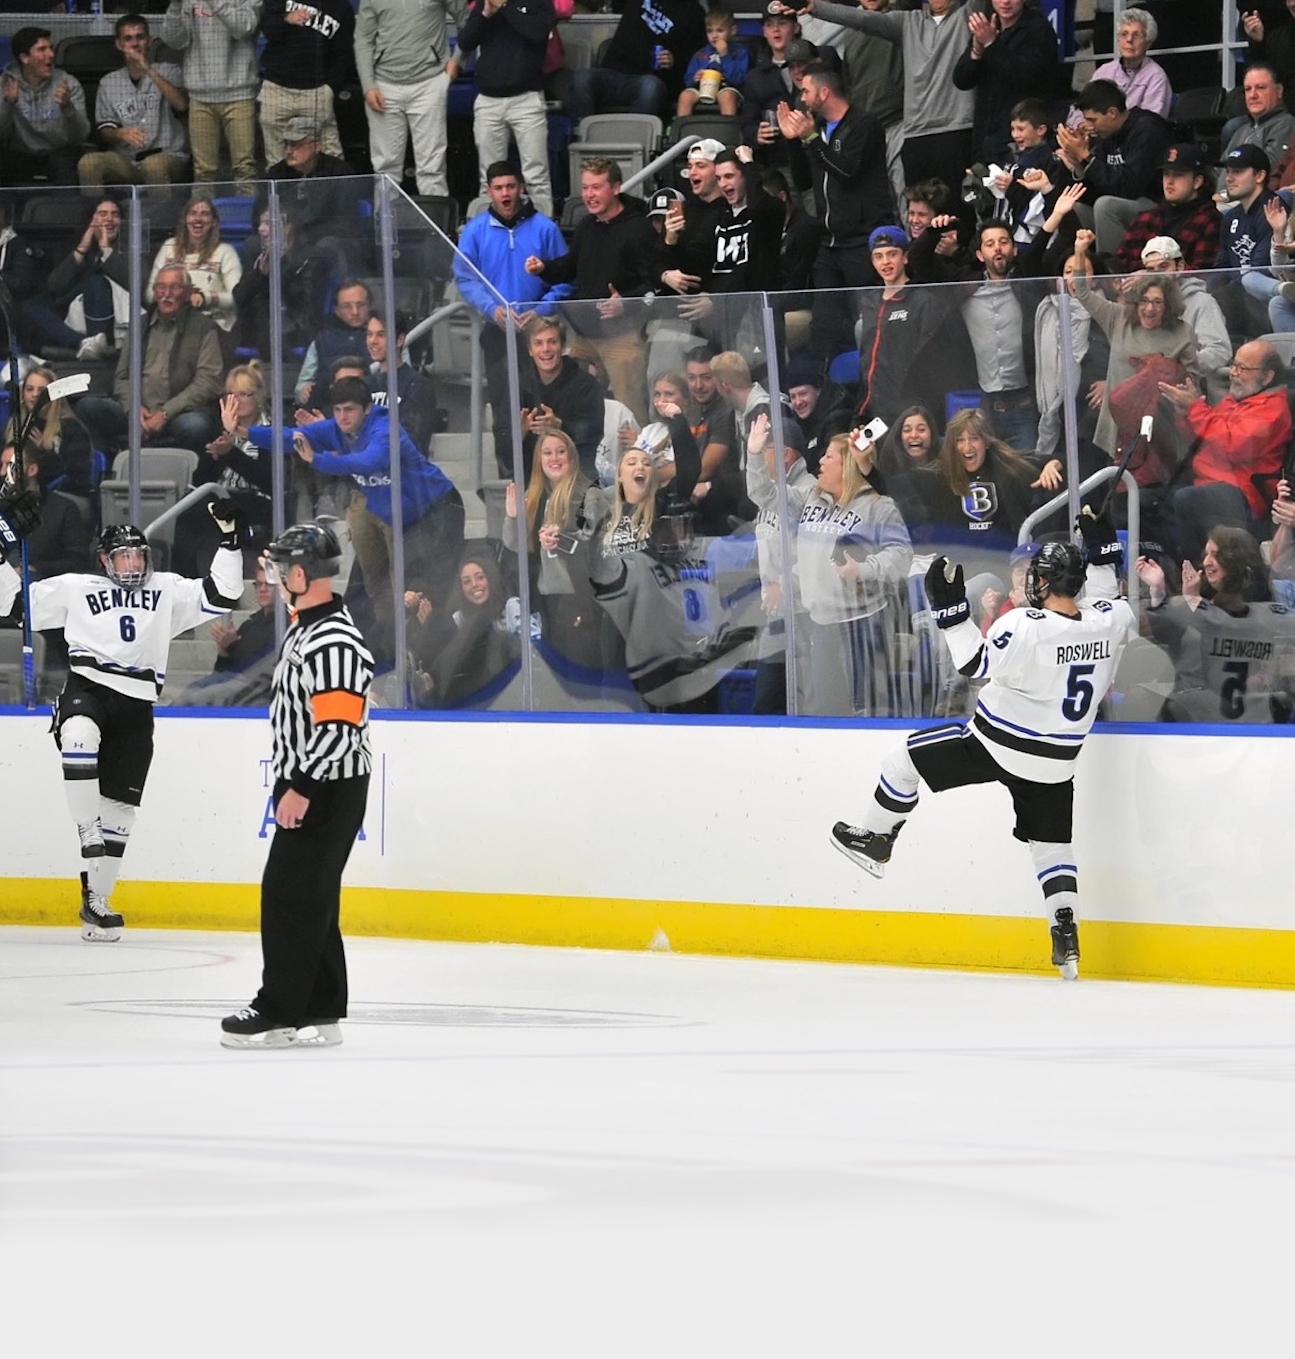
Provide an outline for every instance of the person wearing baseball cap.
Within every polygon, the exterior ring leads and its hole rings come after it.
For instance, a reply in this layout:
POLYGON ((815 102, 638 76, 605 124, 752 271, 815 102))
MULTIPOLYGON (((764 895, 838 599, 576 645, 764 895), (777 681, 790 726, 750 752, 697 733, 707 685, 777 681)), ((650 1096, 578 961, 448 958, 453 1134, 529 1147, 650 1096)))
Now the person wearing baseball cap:
POLYGON ((1212 196, 1208 162, 1200 147, 1190 142, 1168 147, 1161 167, 1162 199, 1155 206, 1137 215, 1130 224, 1113 258, 1120 273, 1135 273, 1142 265, 1142 251, 1154 237, 1172 237, 1181 248, 1185 269, 1196 270, 1212 268, 1218 252, 1220 216, 1212 196))
MULTIPOLYGON (((1175 274, 1183 305, 1183 318, 1196 337, 1198 371, 1209 377, 1211 393, 1220 397, 1226 389, 1227 366, 1232 358, 1232 345, 1224 315, 1217 301, 1200 278, 1183 272, 1185 267, 1182 247, 1172 236, 1162 235, 1148 240, 1141 253, 1141 267, 1149 273, 1175 274)), ((1276 292, 1276 282, 1264 275, 1265 279, 1276 292)))
POLYGON ((859 422, 879 418, 888 425, 894 424, 901 409, 917 397, 931 398, 926 389, 927 375, 942 370, 942 361, 935 359, 949 305, 938 289, 914 288, 908 265, 911 241, 901 227, 888 224, 875 228, 868 237, 869 260, 883 287, 865 291, 859 304, 859 422))
POLYGON ((1276 197, 1268 185, 1271 168, 1267 154, 1257 145, 1240 145, 1228 150, 1219 162, 1225 186, 1219 248, 1215 269, 1238 271, 1233 278, 1214 290, 1230 329, 1235 333, 1254 335, 1266 333, 1268 326, 1267 299, 1253 295, 1251 288, 1243 283, 1239 271, 1268 266, 1270 259, 1272 232, 1266 209, 1276 197))
POLYGON ((781 170, 800 196, 807 194, 810 184, 808 159, 800 143, 783 137, 777 125, 777 108, 783 102, 797 103, 799 92, 788 58, 788 51, 800 37, 800 27, 795 15, 785 12, 779 0, 768 0, 761 11, 763 36, 766 46, 748 73, 743 89, 742 122, 742 142, 752 148, 759 167, 781 170))
POLYGON ((683 175, 688 181, 692 196, 682 196, 679 204, 668 209, 662 225, 661 248, 651 271, 663 288, 679 295, 711 290, 710 268, 713 263, 715 229, 725 201, 718 185, 715 161, 725 150, 724 145, 715 138, 703 138, 689 148, 683 175))
POLYGON ((653 219, 662 219, 667 216, 673 204, 684 202, 684 196, 679 190, 671 188, 663 188, 652 194, 648 201, 648 218, 653 219))

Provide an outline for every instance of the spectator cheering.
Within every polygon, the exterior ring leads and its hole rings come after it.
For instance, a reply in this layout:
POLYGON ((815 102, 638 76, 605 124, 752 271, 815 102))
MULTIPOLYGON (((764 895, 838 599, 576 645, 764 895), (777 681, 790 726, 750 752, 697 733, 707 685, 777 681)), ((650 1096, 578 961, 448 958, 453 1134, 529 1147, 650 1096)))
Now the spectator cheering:
POLYGON ((125 14, 115 22, 115 46, 123 54, 124 66, 104 76, 98 87, 95 106, 95 135, 107 149, 83 154, 77 165, 78 180, 84 190, 99 191, 106 184, 163 184, 183 182, 189 167, 188 143, 183 125, 177 119, 188 112, 188 98, 183 88, 180 68, 171 63, 153 63, 150 58, 150 36, 147 21, 138 14, 125 14))
POLYGON ((6 183, 30 183, 38 176, 54 184, 76 184, 81 145, 90 133, 83 89, 75 77, 55 68, 55 53, 49 30, 23 26, 11 39, 14 61, 0 73, 0 150, 4 155, 6 183))

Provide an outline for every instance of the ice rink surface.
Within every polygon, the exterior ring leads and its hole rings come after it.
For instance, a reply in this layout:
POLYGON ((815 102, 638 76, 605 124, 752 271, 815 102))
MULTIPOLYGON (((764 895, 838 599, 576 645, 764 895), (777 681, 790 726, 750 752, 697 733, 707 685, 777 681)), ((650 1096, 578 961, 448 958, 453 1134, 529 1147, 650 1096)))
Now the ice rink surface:
POLYGON ((1288 993, 725 959, 354 939, 348 942, 353 1009, 341 1049, 234 1053, 218 1047, 217 1020, 255 993, 260 951, 254 935, 130 931, 118 945, 86 945, 69 929, 0 928, 0 1352, 15 1359, 111 1356, 640 1356, 1059 1354, 1288 1354, 1295 1190, 1295 997, 1288 993))

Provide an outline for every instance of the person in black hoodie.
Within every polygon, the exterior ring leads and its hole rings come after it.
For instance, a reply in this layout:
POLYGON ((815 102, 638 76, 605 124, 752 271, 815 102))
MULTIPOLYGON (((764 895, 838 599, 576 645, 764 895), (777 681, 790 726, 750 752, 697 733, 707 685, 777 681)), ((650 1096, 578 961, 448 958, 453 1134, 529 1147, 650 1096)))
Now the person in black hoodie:
POLYGON ((315 118, 320 126, 324 152, 340 158, 342 151, 333 105, 334 97, 355 75, 354 47, 355 11, 348 0, 264 0, 259 28, 266 41, 261 56, 260 122, 267 164, 272 164, 282 157, 284 130, 290 118, 301 115, 315 118))
POLYGON ((853 348, 853 308, 849 295, 841 290, 875 285, 878 280, 867 250, 868 235, 875 227, 894 220, 893 200, 887 170, 884 132, 879 122, 868 113, 850 106, 844 95, 843 76, 823 62, 813 62, 805 69, 801 90, 802 111, 782 103, 777 111, 782 135, 803 141, 810 160, 817 214, 824 227, 812 274, 813 288, 834 290, 816 301, 811 329, 810 350, 824 364, 839 352, 853 348))
POLYGON ((677 101, 686 69, 693 54, 706 43, 705 12, 697 0, 627 0, 601 65, 574 71, 566 110, 574 125, 608 105, 626 105, 631 112, 661 115, 677 101))
POLYGON ((548 125, 544 89, 544 64, 549 35, 557 22, 553 0, 473 0, 457 36, 458 56, 446 66, 453 80, 463 56, 478 51, 475 75, 478 93, 473 107, 473 124, 480 174, 479 196, 486 197, 486 168, 507 158, 510 135, 516 140, 522 175, 535 208, 551 217, 553 206, 548 157, 548 125))
POLYGON ((567 255, 545 261, 533 255, 525 261, 526 272, 540 276, 548 283, 574 282, 573 302, 565 303, 564 312, 579 336, 570 349, 573 356, 584 361, 597 357, 606 368, 615 398, 627 405, 641 423, 647 416, 645 394, 646 346, 643 338, 644 312, 640 305, 624 301, 642 297, 656 286, 657 238, 641 200, 621 196, 622 168, 614 158, 591 157, 582 164, 581 195, 589 215, 578 224, 567 255))
POLYGON ((1134 217, 1153 207, 1162 187, 1162 166, 1173 137, 1171 127, 1161 116, 1140 107, 1128 108, 1124 93, 1112 81, 1091 80, 1074 102, 1085 118, 1085 130, 1057 127, 1059 172, 1052 176, 1055 188, 1081 181, 1087 189, 1086 203, 1075 211, 1083 225, 1097 231, 1097 251, 1108 256, 1116 251, 1134 217))
POLYGON ((604 430, 604 395, 597 382, 576 359, 564 355, 565 330, 561 321, 553 316, 534 318, 525 328, 530 360, 519 363, 524 472, 529 479, 537 438, 554 429, 564 431, 576 446, 582 472, 593 485, 598 481, 596 455, 604 430))

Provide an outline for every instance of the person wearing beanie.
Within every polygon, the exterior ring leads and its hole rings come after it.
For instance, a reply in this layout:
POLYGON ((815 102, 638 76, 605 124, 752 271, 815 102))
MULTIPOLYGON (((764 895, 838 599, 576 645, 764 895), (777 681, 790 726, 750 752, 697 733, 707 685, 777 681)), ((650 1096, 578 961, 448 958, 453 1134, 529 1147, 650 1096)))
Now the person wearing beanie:
POLYGON ((799 451, 811 473, 816 475, 822 450, 834 434, 847 432, 853 424, 853 403, 848 393, 838 384, 824 375, 818 363, 808 355, 798 353, 786 366, 781 374, 782 384, 803 439, 803 445, 799 451))

